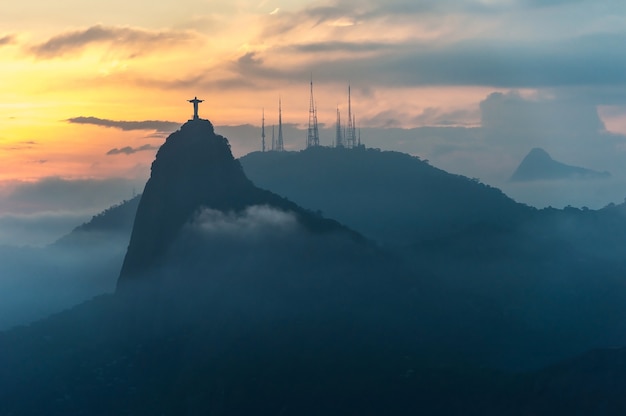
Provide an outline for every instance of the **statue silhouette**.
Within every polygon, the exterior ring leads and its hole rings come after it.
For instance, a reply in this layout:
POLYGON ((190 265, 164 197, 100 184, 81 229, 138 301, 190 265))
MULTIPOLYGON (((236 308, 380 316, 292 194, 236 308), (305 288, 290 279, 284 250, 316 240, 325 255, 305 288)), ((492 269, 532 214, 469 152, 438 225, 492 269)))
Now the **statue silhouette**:
POLYGON ((196 97, 193 98, 195 99, 189 100, 187 101, 191 103, 192 103, 194 108, 194 114, 193 119, 195 120, 199 119, 198 112, 198 104, 204 101, 205 100, 201 100, 196 97))

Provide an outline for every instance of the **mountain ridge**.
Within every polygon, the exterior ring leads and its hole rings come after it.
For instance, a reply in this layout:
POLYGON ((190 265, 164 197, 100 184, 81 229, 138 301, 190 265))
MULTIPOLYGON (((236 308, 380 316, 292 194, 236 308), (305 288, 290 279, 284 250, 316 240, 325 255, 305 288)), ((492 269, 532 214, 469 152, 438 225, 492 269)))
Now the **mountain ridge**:
POLYGON ((403 245, 454 234, 477 223, 485 223, 500 227, 506 227, 524 220, 535 213, 536 209, 517 202, 505 195, 502 191, 461 175, 454 175, 432 166, 418 157, 394 151, 382 151, 378 149, 353 149, 316 147, 296 152, 254 152, 240 158, 243 167, 248 176, 260 186, 283 195, 308 208, 319 210, 369 237, 384 244, 403 245))

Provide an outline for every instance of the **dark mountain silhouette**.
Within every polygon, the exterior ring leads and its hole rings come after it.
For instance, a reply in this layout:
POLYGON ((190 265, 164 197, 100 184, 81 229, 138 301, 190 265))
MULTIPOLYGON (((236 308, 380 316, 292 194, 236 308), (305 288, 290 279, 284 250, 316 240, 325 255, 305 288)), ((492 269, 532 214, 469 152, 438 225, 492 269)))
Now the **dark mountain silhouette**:
POLYGON ((0 246, 0 330, 31 322, 83 302, 97 295, 112 292, 115 288, 115 280, 124 257, 139 199, 134 198, 105 210, 48 246, 42 247, 16 247, 0 246))
MULTIPOLYGON (((386 244, 413 266, 412 275, 437 276, 428 289, 433 298, 447 297, 445 309, 432 308, 442 313, 441 321, 452 322, 458 315, 467 318, 466 326, 477 335, 465 344, 466 351, 473 350, 473 359, 503 368, 528 369, 538 367, 598 346, 620 345, 626 341, 620 324, 626 317, 626 292, 621 286, 621 276, 626 274, 626 263, 619 253, 626 248, 626 205, 610 206, 598 211, 574 208, 538 210, 515 202, 498 190, 471 179, 439 170, 416 158, 395 152, 383 152, 372 149, 352 149, 311 148, 301 152, 253 153, 241 159, 244 169, 255 182, 312 209, 318 209, 368 236, 386 244), (501 317, 488 325, 498 330, 491 333, 470 317, 501 317), (475 302, 469 309, 459 310, 456 306, 471 299, 475 302)), ((439 334, 451 344, 455 331, 439 334)))
POLYGON ((508 228, 533 214, 533 208, 515 202, 497 189, 460 175, 451 174, 432 166, 416 157, 397 152, 363 148, 351 149, 317 147, 298 152, 257 152, 246 155, 240 159, 246 173, 257 185, 282 195, 309 209, 319 210, 367 236, 383 243, 395 245, 409 244, 456 233, 477 224, 487 224, 501 228, 508 228))
MULTIPOLYGON (((272 152, 248 155, 242 163, 253 157, 265 160, 259 171, 274 178, 285 189, 291 190, 290 198, 300 198, 312 209, 322 209, 368 235, 394 247, 395 256, 412 270, 402 272, 413 279, 410 285, 423 291, 423 298, 414 299, 432 322, 447 322, 438 333, 440 345, 455 346, 458 333, 481 334, 464 343, 465 352, 471 351, 472 359, 506 368, 534 368, 581 352, 592 347, 620 344, 624 339, 619 323, 625 316, 626 295, 620 284, 620 276, 626 272, 626 265, 620 254, 626 247, 626 210, 622 204, 596 211, 571 208, 538 210, 516 203, 497 190, 467 178, 443 172, 412 156, 369 149, 338 149, 315 148, 300 152, 272 152), (496 318, 486 330, 481 320, 496 318), (443 309, 431 299, 445 299, 443 309), (508 345, 504 349, 497 347, 502 341, 508 345)), ((260 280, 272 275, 296 274, 313 278, 316 273, 334 276, 339 258, 352 275, 358 274, 349 262, 359 263, 363 258, 326 240, 313 243, 304 239, 278 241, 269 230, 263 245, 234 241, 230 236, 210 242, 185 234, 185 242, 175 236, 166 250, 169 254, 157 260, 161 264, 201 264, 196 259, 203 257, 204 266, 179 270, 177 275, 258 275, 260 280)))
POLYGON ((92 242, 96 243, 100 240, 110 238, 111 234, 115 234, 127 239, 129 239, 141 195, 137 195, 131 199, 124 201, 119 204, 112 206, 92 217, 89 221, 78 226, 66 235, 60 238, 51 245, 55 246, 82 245, 92 242))
MULTIPOLYGON (((497 190, 467 178, 446 173, 408 155, 374 150, 313 148, 302 152, 269 152, 248 155, 241 161, 245 166, 255 157, 258 176, 271 178, 265 185, 275 191, 275 183, 292 198, 312 209, 321 209, 369 236, 396 247, 395 253, 413 268, 409 275, 418 276, 436 298, 447 298, 444 310, 425 298, 418 301, 441 312, 434 321, 449 322, 439 336, 452 346, 460 327, 453 331, 450 322, 462 322, 454 316, 462 315, 468 318, 463 325, 483 337, 466 343, 465 349, 473 349, 474 358, 504 367, 534 368, 597 346, 618 345, 624 341, 619 323, 625 316, 626 295, 620 284, 620 276, 626 272, 626 265, 620 253, 626 248, 626 210, 623 205, 610 206, 598 211, 572 208, 538 210, 516 203, 497 190), (490 327, 501 329, 489 334, 477 319, 499 314, 508 318, 490 327), (457 306, 475 298, 482 299, 466 307, 457 306), (498 342, 507 341, 507 349, 497 349, 498 342), (430 282, 428 276, 438 276, 436 282, 430 282)), ((296 274, 303 265, 322 273, 314 264, 336 257, 335 253, 304 247, 299 251, 309 253, 307 259, 294 250, 297 244, 290 243, 288 248, 247 247, 245 251, 257 252, 257 256, 232 256, 226 249, 241 250, 240 244, 215 243, 209 248, 189 240, 184 248, 179 244, 169 251, 177 253, 179 263, 193 263, 193 257, 220 258, 220 265, 230 260, 239 266, 227 268, 226 272, 248 274, 256 267, 268 274, 291 270, 296 274), (285 250, 291 255, 276 255, 285 250)), ((214 268, 212 274, 224 273, 224 268, 214 268)))
POLYGON ((626 317, 626 291, 623 284, 626 273, 626 262, 621 254, 626 248, 626 204, 605 207, 598 211, 570 208, 562 210, 548 209, 538 211, 536 216, 513 228, 505 230, 480 226, 451 236, 418 244, 406 252, 421 273, 438 276, 437 287, 452 288, 464 294, 468 299, 478 298, 488 305, 499 305, 492 312, 520 325, 518 330, 507 327, 501 329, 501 334, 481 349, 482 357, 491 366, 521 370, 534 369, 594 348, 626 344, 623 328, 626 317))
POLYGON ((295 214, 299 223, 312 232, 319 233, 340 231, 351 234, 355 238, 360 238, 357 234, 348 230, 335 221, 322 218, 273 193, 256 187, 245 175, 239 162, 233 158, 228 141, 222 136, 216 135, 209 120, 195 119, 184 124, 180 130, 170 135, 158 152, 152 166, 152 172, 140 200, 127 253, 120 274, 119 283, 123 285, 125 281, 157 267, 184 225, 190 222, 200 210, 208 208, 224 212, 242 212, 249 206, 264 205, 295 214))
POLYGON ((596 350, 536 372, 514 373, 491 370, 462 363, 441 364, 438 353, 425 354, 399 342, 395 332, 373 331, 365 338, 355 337, 354 323, 333 324, 327 322, 316 331, 296 320, 287 323, 261 317, 247 322, 245 317, 213 315, 202 320, 169 320, 157 313, 165 304, 142 309, 118 295, 106 295, 32 325, 0 333, 0 366, 0 414, 28 416, 138 414, 186 415, 205 414, 313 415, 322 414, 404 415, 423 414, 456 415, 552 415, 564 412, 575 415, 622 415, 626 407, 624 349, 596 350), (333 331, 322 330, 333 326, 333 331))
POLYGON ((509 181, 518 182, 541 180, 567 179, 586 178, 602 178, 609 177, 611 173, 605 172, 599 172, 584 168, 564 164, 555 160, 544 150, 540 148, 533 148, 522 161, 511 177, 509 181))
MULTIPOLYGON (((116 294, 103 296, 29 326, 0 333, 0 415, 143 414, 393 415, 412 414, 554 414, 560 408, 593 414, 622 414, 624 399, 618 393, 623 377, 610 371, 611 365, 621 370, 623 355, 605 352, 575 357, 590 348, 626 344, 626 291, 623 283, 626 272, 626 205, 612 205, 597 211, 573 208, 536 210, 515 202, 497 190, 467 178, 443 172, 412 156, 374 150, 313 148, 303 152, 252 154, 245 159, 293 195, 284 194, 311 209, 320 209, 385 242, 394 250, 389 254, 343 226, 252 184, 231 154, 225 138, 215 135, 208 120, 193 120, 171 135, 159 152, 137 210, 137 218, 116 294), (615 382, 605 397, 595 388, 615 382)), ((110 227, 128 230, 132 201, 98 216, 74 232, 89 235, 110 227)))

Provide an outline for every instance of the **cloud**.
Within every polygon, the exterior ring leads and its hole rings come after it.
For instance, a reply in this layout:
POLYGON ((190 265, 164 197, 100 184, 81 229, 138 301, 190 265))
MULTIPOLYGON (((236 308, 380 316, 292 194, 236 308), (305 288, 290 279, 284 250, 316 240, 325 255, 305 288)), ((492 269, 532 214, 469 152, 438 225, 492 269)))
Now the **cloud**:
POLYGON ((626 102, 622 89, 626 86, 626 56, 620 53, 621 47, 626 41, 626 33, 582 36, 564 40, 546 40, 476 39, 441 42, 407 39, 393 42, 369 40, 362 41, 334 40, 303 43, 299 42, 282 44, 263 50, 248 51, 233 60, 174 79, 140 79, 132 81, 149 87, 175 89, 194 87, 225 90, 252 90, 273 89, 292 82, 302 82, 304 74, 315 73, 317 83, 342 83, 349 79, 354 84, 368 85, 372 88, 412 88, 442 86, 463 86, 516 89, 558 88, 563 89, 586 88, 588 96, 595 95, 599 101, 626 102))
POLYGON ((331 33, 320 32, 319 41, 303 42, 295 34, 286 41, 272 42, 270 48, 246 51, 237 57, 169 79, 138 77, 124 81, 153 88, 179 89, 192 87, 213 90, 252 90, 275 89, 280 85, 303 81, 304 75, 313 72, 320 83, 342 83, 349 79, 354 84, 368 85, 371 89, 446 86, 462 86, 516 89, 558 88, 563 89, 586 88, 600 100, 626 102, 623 90, 626 86, 626 56, 620 52, 626 40, 626 34, 618 33, 591 34, 569 38, 513 38, 509 37, 487 38, 454 38, 437 40, 412 38, 392 39, 371 36, 354 39, 358 34, 333 37, 331 33))
POLYGON ((16 38, 15 35, 7 35, 3 36, 0 36, 0 46, 10 45, 11 44, 15 43, 16 38))
POLYGON ((35 141, 30 140, 32 141, 22 141, 17 143, 13 143, 7 146, 1 146, 2 150, 8 151, 13 150, 17 150, 30 149, 34 147, 39 144, 35 141))
POLYGON ((135 148, 128 146, 121 148, 115 148, 108 151, 105 155, 116 155, 123 154, 128 155, 136 153, 142 151, 146 151, 157 150, 160 146, 155 146, 148 144, 146 144, 135 148))
POLYGON ((31 47, 30 52, 38 58, 47 59, 63 56, 69 54, 77 54, 83 51, 86 47, 96 44, 106 44, 131 51, 132 55, 142 54, 166 47, 187 42, 195 37, 188 31, 156 31, 127 27, 95 25, 85 29, 66 32, 53 37, 44 42, 31 47))
POLYGON ((97 213, 128 198, 133 185, 130 181, 121 179, 100 181, 94 180, 69 181, 58 178, 48 178, 40 182, 3 184, 0 189, 0 330, 19 324, 24 324, 70 307, 96 296, 113 290, 129 239, 129 232, 114 230, 102 230, 76 236, 73 240, 51 244, 97 213))
POLYGON ((385 47, 375 43, 343 43, 331 42, 306 45, 294 45, 294 49, 307 54, 339 50, 355 54, 367 50, 376 54, 346 56, 342 58, 321 58, 311 69, 315 72, 324 72, 324 68, 332 67, 335 76, 381 85, 400 87, 413 86, 450 85, 465 85, 516 88, 527 88, 626 84, 626 58, 618 52, 626 40, 626 35, 608 34, 582 37, 566 41, 537 43, 514 41, 497 41, 482 39, 455 42, 444 45, 435 45, 425 42, 408 41, 385 47), (358 74, 354 72, 354 68, 359 68, 358 74))
POLYGON ((303 27, 312 28, 328 20, 343 16, 343 10, 337 6, 329 6, 327 7, 310 7, 294 12, 282 11, 279 13, 275 13, 268 16, 266 26, 264 27, 262 37, 277 36, 285 34, 299 27, 303 27))
POLYGON ((21 246, 27 245, 34 246, 40 246, 49 244, 66 234, 82 223, 88 220, 94 214, 91 212, 72 212, 55 211, 51 212, 42 212, 31 214, 20 214, 16 213, 10 214, 0 215, 0 246, 4 245, 21 246))
POLYGON ((410 125, 450 127, 459 126, 463 126, 472 127, 477 125, 476 121, 480 116, 477 111, 466 109, 462 109, 447 111, 434 107, 428 107, 418 114, 401 113, 393 110, 386 110, 369 117, 359 120, 359 124, 363 124, 369 127, 390 128, 399 128, 406 124, 408 120, 410 125))
POLYGON ((0 214, 32 214, 42 212, 78 212, 82 214, 86 212, 95 213, 131 197, 134 189, 142 189, 144 184, 142 181, 123 178, 67 180, 59 177, 47 177, 35 182, 22 182, 0 183, 0 214))
POLYGON ((552 7, 555 6, 571 5, 576 3, 580 3, 589 2, 589 0, 520 0, 519 2, 522 6, 534 8, 552 7))
MULTIPOLYGON (((315 286, 323 281, 338 282, 345 276, 357 275, 364 279, 366 273, 373 272, 372 264, 364 265, 378 256, 360 243, 355 242, 347 233, 317 233, 309 231, 299 223, 296 214, 265 205, 255 205, 238 212, 223 212, 211 209, 205 209, 199 212, 195 218, 183 227, 160 264, 164 273, 158 278, 171 283, 171 290, 176 291, 183 289, 186 285, 181 283, 201 279, 217 291, 202 288, 208 293, 217 294, 227 286, 237 285, 250 278, 250 284, 262 284, 248 293, 258 299, 265 299, 263 293, 266 288, 310 282, 315 286)), ((303 295, 307 296, 311 293, 304 290, 303 295)), ((158 276, 151 273, 151 278, 158 276)))
MULTIPOLYGON (((174 90, 187 89, 191 88, 195 90, 200 89, 211 91, 215 90, 219 91, 240 90, 245 90, 243 91, 270 89, 274 88, 274 86, 261 83, 256 77, 252 76, 248 78, 237 72, 245 72, 243 71, 234 71, 235 73, 228 75, 221 74, 215 75, 211 69, 198 71, 198 73, 172 79, 162 78, 157 78, 147 79, 143 77, 132 79, 125 78, 124 81, 129 82, 135 85, 140 85, 151 88, 174 90)), ((249 60, 245 59, 241 61, 229 62, 225 65, 227 70, 229 71, 238 65, 246 66, 246 61, 249 64, 249 60)), ((254 71, 247 71, 250 72, 254 74, 254 71)))
POLYGON ((288 49, 297 51, 298 52, 308 53, 329 52, 372 52, 387 51, 396 48, 396 44, 380 42, 373 42, 369 41, 365 42, 330 41, 328 42, 315 42, 299 44, 295 44, 288 46, 288 49))
POLYGON ((605 126, 599 116, 595 105, 579 101, 565 100, 554 98, 525 99, 517 91, 511 91, 507 93, 493 93, 480 103, 482 127, 491 134, 513 137, 537 138, 544 140, 566 137, 570 140, 580 137, 588 138, 605 130, 605 126))
POLYGON ((228 238, 233 238, 241 240, 262 242, 266 235, 271 233, 275 236, 281 234, 290 234, 298 228, 298 222, 293 213, 283 211, 267 206, 260 206, 256 205, 248 207, 241 213, 225 213, 211 209, 205 209, 201 211, 190 225, 191 229, 207 237, 221 241, 228 238))
POLYGON ((120 121, 105 119, 89 116, 79 116, 66 120, 67 122, 75 124, 86 124, 119 129, 124 131, 141 130, 155 130, 160 133, 171 133, 180 127, 180 123, 168 121, 153 120, 137 121, 120 121))
POLYGON ((263 60, 262 59, 258 57, 257 53, 253 52, 248 52, 243 55, 237 59, 237 64, 241 66, 257 66, 262 64, 263 60))
POLYGON ((416 1, 412 0, 391 0, 383 2, 374 0, 346 1, 338 0, 323 6, 312 6, 293 12, 283 12, 270 18, 262 36, 278 36, 303 28, 311 29, 319 26, 340 27, 348 27, 360 24, 368 25, 377 21, 393 19, 409 19, 414 26, 416 18, 420 18, 420 24, 424 24, 427 19, 441 19, 450 15, 483 15, 490 18, 498 12, 506 12, 545 7, 543 3, 560 4, 566 4, 565 0, 552 0, 544 2, 540 0, 487 1, 429 0, 416 1))
POLYGON ((411 124, 434 126, 474 126, 476 125, 475 121, 479 115, 477 111, 465 109, 461 109, 450 111, 442 111, 441 109, 433 107, 429 107, 424 109, 422 113, 413 117, 411 120, 411 124))
POLYGON ((621 52, 626 36, 620 31, 572 30, 572 23, 566 26, 563 33, 555 34, 561 22, 548 27, 554 10, 544 10, 551 7, 571 7, 570 13, 581 12, 575 8, 584 2, 542 1, 436 1, 414 2, 402 0, 381 3, 372 1, 339 2, 323 7, 312 7, 265 18, 266 34, 256 41, 265 45, 256 52, 247 52, 233 68, 239 77, 261 86, 267 80, 290 80, 305 73, 327 74, 335 81, 349 79, 379 86, 404 87, 408 86, 463 85, 511 88, 529 88, 626 84, 626 58, 621 52), (529 33, 528 28, 513 27, 519 23, 503 10, 513 10, 523 19, 538 18, 539 32, 529 33), (359 23, 353 28, 322 28, 342 19, 359 23), (417 25, 404 19, 414 14, 429 14, 417 25), (450 23, 472 25, 465 33, 450 23), (302 36, 303 29, 315 31, 315 36, 302 36), (389 26, 389 33, 371 32, 389 26), (369 31, 369 20, 377 20, 369 31), (480 28, 486 25, 490 26, 489 33, 480 28), (302 42, 302 39, 317 39, 313 42, 302 42), (282 36, 293 29, 293 36, 282 36), (277 36, 268 42, 266 36, 277 36))
POLYGON ((558 96, 526 98, 514 91, 506 93, 492 93, 480 105, 482 130, 487 144, 514 157, 518 162, 534 147, 540 147, 552 154, 558 159, 567 161, 571 164, 582 166, 599 171, 609 171, 619 177, 626 173, 623 166, 624 151, 621 147, 625 141, 626 137, 607 132, 604 123, 599 115, 597 106, 592 102, 565 96, 558 96))
MULTIPOLYGON (((108 233, 85 244, 75 244, 70 246, 56 245, 38 248, 30 247, 15 247, 0 245, 0 331, 19 324, 25 324, 71 307, 101 294, 113 291, 128 241, 128 236, 117 233, 108 233)), ((57 218, 60 225, 69 218, 57 218)), ((32 218, 28 221, 38 222, 38 218, 32 218)))
MULTIPOLYGON (((388 16, 391 15, 424 15, 429 14, 433 15, 461 13, 493 15, 494 13, 503 12, 518 11, 528 9, 538 9, 555 6, 570 6, 578 3, 591 2, 587 0, 467 0, 425 0, 417 2, 410 0, 389 0, 384 2, 380 2, 375 0, 365 1, 359 2, 361 6, 360 13, 362 17, 388 16)), ((350 2, 339 1, 338 4, 347 4, 350 2)))

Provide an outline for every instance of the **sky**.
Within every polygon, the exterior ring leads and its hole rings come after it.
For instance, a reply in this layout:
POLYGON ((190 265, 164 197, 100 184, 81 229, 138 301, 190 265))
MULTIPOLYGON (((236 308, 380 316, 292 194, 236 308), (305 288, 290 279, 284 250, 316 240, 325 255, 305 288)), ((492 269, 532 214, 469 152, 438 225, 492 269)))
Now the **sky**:
POLYGON ((235 157, 259 149, 262 111, 268 128, 277 122, 278 98, 282 99, 283 121, 290 129, 284 143, 289 150, 304 148, 309 101, 309 83, 312 76, 323 144, 332 145, 336 109, 347 115, 347 87, 351 84, 352 106, 366 146, 407 152, 429 160, 433 165, 497 186, 519 201, 538 206, 586 205, 596 209, 610 202, 621 203, 626 195, 626 40, 626 3, 615 0, 433 0, 241 1, 185 0, 135 1, 35 0, 3 3, 0 10, 0 243, 42 243, 51 237, 40 235, 43 220, 55 233, 141 191, 156 151, 168 135, 193 115, 188 99, 200 97, 200 116, 209 119, 230 140, 235 157), (523 157, 534 147, 542 147, 561 162, 612 173, 611 179, 601 182, 513 184, 506 182, 523 157))

